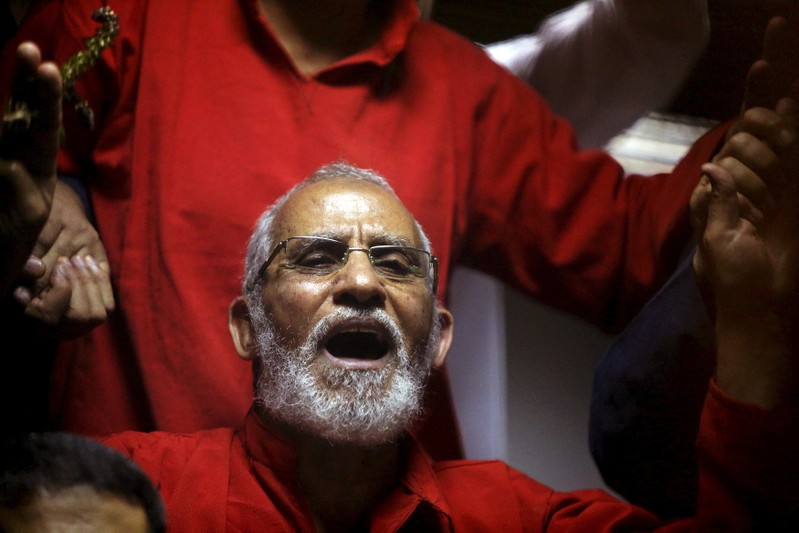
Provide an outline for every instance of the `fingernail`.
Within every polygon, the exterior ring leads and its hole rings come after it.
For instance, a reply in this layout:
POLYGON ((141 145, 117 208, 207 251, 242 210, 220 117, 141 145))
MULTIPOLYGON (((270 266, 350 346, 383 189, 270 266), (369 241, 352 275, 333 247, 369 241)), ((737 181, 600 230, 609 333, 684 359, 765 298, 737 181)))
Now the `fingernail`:
POLYGON ((44 268, 44 264, 41 259, 35 256, 30 256, 27 260, 25 264, 25 270, 32 271, 42 269, 44 268))
POLYGON ((794 139, 794 134, 790 130, 786 129, 782 129, 778 134, 777 141, 780 147, 785 148, 790 146, 794 139))
POLYGON ((31 292, 27 288, 23 287, 18 287, 14 290, 13 295, 17 302, 24 306, 26 306, 30 303, 31 299, 31 292))
POLYGON ((55 275, 63 280, 69 277, 73 270, 73 266, 69 259, 65 257, 59 257, 56 263, 54 270, 55 275))
POLYGON ((86 270, 87 268, 86 262, 82 256, 76 256, 72 258, 72 262, 74 266, 80 270, 86 270))
POLYGON ((91 271, 95 274, 100 274, 101 272, 100 268, 96 261, 95 260, 91 255, 87 255, 84 259, 85 259, 86 263, 91 271))

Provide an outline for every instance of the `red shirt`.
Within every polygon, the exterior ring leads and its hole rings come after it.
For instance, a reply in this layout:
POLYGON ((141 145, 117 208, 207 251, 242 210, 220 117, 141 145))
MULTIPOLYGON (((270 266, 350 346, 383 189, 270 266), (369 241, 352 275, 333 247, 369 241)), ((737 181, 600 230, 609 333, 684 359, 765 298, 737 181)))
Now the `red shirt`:
MULTIPOLYGON (((556 532, 651 531, 695 531, 698 525, 720 531, 752 531, 752 520, 762 520, 763 501, 774 500, 777 511, 768 517, 775 528, 782 513, 797 512, 783 503, 792 500, 799 489, 797 461, 786 462, 796 448, 796 421, 787 423, 795 429, 780 439, 774 439, 774 430, 787 427, 767 412, 732 401, 711 385, 700 433, 700 493, 698 517, 663 526, 653 514, 618 500, 599 490, 556 492, 499 461, 432 461, 414 440, 406 439, 403 451, 406 466, 395 489, 377 506, 370 519, 371 531, 447 531, 556 532)), ((170 531, 236 531, 313 531, 313 524, 296 473, 296 445, 262 427, 256 413, 250 412, 242 430, 220 429, 185 435, 129 432, 108 437, 104 442, 133 458, 151 477, 160 490, 166 504, 170 531)))
MULTIPOLYGON (((236 424, 251 402, 251 367, 237 359, 227 332, 227 305, 238 294, 246 242, 257 216, 276 198, 321 165, 339 159, 382 173, 428 232, 442 265, 441 295, 445 293, 448 273, 455 262, 474 266, 547 303, 610 329, 632 316, 673 267, 688 233, 688 196, 723 132, 708 137, 671 176, 622 179, 622 169, 602 151, 577 152, 570 126, 554 116, 535 92, 490 60, 470 42, 435 24, 419 21, 414 0, 399 0, 378 43, 309 77, 299 73, 260 14, 255 0, 114 0, 122 30, 116 42, 77 85, 97 114, 97 133, 88 134, 70 109, 66 114, 67 144, 60 157, 60 173, 84 176, 89 184, 99 231, 109 256, 118 306, 110 321, 83 338, 62 344, 51 383, 52 414, 59 428, 99 435, 128 428, 185 431, 236 424)), ((47 6, 61 9, 60 22, 43 54, 61 61, 77 50, 96 27, 89 17, 98 0, 67 0, 47 6)), ((36 33, 37 13, 21 33, 36 33)))

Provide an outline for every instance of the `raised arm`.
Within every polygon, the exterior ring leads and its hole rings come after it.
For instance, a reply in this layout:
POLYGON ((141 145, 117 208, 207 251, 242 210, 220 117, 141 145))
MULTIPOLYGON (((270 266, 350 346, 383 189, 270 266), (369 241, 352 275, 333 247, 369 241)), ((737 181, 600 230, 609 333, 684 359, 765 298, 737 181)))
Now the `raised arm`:
POLYGON ((799 177, 799 111, 795 99, 783 98, 774 109, 752 108, 743 115, 741 131, 729 140, 746 154, 747 162, 728 155, 705 167, 706 175, 695 191, 691 203, 697 241, 694 267, 697 275, 711 287, 715 314, 717 357, 716 378, 718 386, 729 395, 744 402, 771 410, 795 401, 797 393, 795 332, 799 323, 799 177), (742 189, 748 190, 746 197, 738 197, 742 189))
POLYGON ((59 127, 61 122, 61 78, 56 64, 42 62, 38 49, 28 43, 18 48, 11 99, 5 110, 2 133, 0 133, 0 176, 2 180, 2 205, 0 215, 0 252, 2 267, 0 290, 4 296, 14 280, 22 273, 25 263, 35 244, 36 238, 46 221, 52 205, 56 178, 56 157, 59 127))
POLYGON ((3 294, 7 293, 12 283, 21 276, 28 279, 13 290, 14 297, 25 307, 25 314, 37 320, 53 333, 65 337, 77 336, 105 320, 114 305, 105 251, 96 231, 88 221, 81 201, 69 186, 56 180, 55 173, 61 122, 61 76, 55 63, 42 62, 40 50, 31 42, 20 44, 17 52, 11 99, 2 138, 3 173, 8 176, 8 184, 15 184, 14 209, 4 207, 3 233, 4 263, 3 294))
MULTIPOLYGON (((650 507, 667 516, 684 516, 692 512, 696 491, 696 463, 694 451, 701 409, 708 382, 715 369, 715 325, 709 320, 689 260, 675 275, 601 358, 598 364, 592 401, 591 432, 592 452, 605 479, 612 488, 636 503, 650 507)), ((779 99, 793 94, 799 77, 796 53, 797 26, 782 18, 775 18, 766 32, 763 58, 752 66, 747 81, 747 93, 741 109, 750 110, 729 133, 727 142, 715 161, 728 163, 760 154, 773 163, 781 152, 787 158, 796 157, 784 149, 769 154, 767 145, 748 152, 752 144, 780 138, 768 132, 768 121, 776 117, 776 104, 779 99)), ((751 169, 738 176, 731 174, 740 200, 738 215, 754 222, 758 210, 773 197, 759 173, 769 165, 753 161, 739 169, 751 169)), ((702 185, 710 190, 711 184, 707 176, 702 185)))

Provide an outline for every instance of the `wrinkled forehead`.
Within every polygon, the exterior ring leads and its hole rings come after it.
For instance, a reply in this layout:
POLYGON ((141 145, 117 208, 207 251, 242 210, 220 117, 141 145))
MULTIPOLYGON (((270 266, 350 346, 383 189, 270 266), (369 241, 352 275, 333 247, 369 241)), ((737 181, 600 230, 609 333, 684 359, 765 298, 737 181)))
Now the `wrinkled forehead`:
POLYGON ((146 512, 140 504, 130 502, 122 496, 106 492, 98 492, 95 488, 88 485, 78 485, 53 492, 43 491, 30 502, 12 509, 0 509, 0 530, 5 531, 35 532, 50 531, 77 531, 89 533, 145 533, 150 529, 146 512))
POLYGON ((297 235, 322 235, 336 238, 351 244, 368 245, 374 244, 373 240, 391 236, 398 242, 419 247, 421 243, 412 215, 395 196, 378 185, 369 182, 332 180, 312 184, 294 194, 284 205, 276 217, 273 237, 278 240, 297 235))

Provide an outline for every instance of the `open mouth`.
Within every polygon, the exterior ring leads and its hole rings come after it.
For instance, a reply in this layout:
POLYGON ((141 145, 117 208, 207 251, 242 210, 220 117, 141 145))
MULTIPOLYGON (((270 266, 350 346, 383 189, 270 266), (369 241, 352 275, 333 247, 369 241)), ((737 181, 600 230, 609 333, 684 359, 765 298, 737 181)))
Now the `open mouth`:
POLYGON ((330 355, 338 359, 354 359, 375 361, 383 357, 388 353, 390 346, 384 335, 376 331, 366 330, 349 330, 338 332, 331 336, 325 345, 326 349, 330 355))

